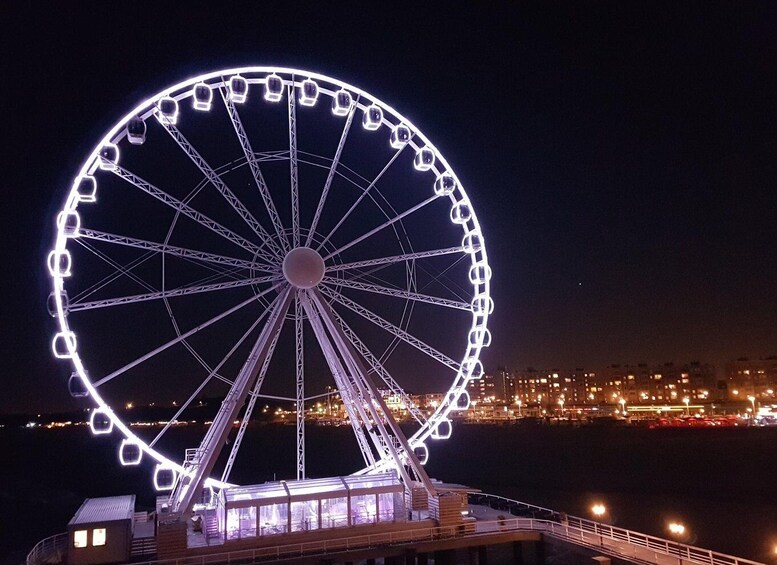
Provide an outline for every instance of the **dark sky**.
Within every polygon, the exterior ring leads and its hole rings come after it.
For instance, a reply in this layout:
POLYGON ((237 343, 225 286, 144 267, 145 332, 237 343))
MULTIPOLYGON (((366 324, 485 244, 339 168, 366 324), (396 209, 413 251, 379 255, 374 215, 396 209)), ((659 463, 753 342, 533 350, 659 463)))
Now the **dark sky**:
POLYGON ((485 356, 486 366, 589 367, 612 362, 706 361, 720 365, 732 357, 777 355, 777 87, 777 5, 772 3, 650 2, 500 4, 487 9, 428 3, 367 9, 364 4, 269 2, 225 5, 221 10, 195 11, 190 3, 17 3, 3 7, 2 62, 3 76, 3 272, 6 285, 2 303, 3 385, 0 411, 69 406, 60 368, 50 360, 49 341, 53 326, 44 309, 48 287, 43 260, 51 243, 54 214, 76 169, 99 136, 136 101, 194 73, 246 64, 274 64, 312 69, 359 86, 385 100, 412 119, 441 149, 469 190, 483 224, 494 273, 493 345, 485 356))

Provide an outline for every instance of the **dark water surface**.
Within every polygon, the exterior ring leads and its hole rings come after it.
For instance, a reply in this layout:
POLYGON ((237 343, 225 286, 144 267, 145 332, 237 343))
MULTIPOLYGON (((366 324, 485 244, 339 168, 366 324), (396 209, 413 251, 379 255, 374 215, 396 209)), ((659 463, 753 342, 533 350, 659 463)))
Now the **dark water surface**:
MULTIPOLYGON (((777 543, 777 429, 702 429, 572 428, 548 426, 505 427, 458 425, 451 440, 431 443, 427 471, 437 479, 468 484, 489 492, 586 517, 592 501, 602 501, 610 510, 610 521, 619 526, 665 537, 667 520, 681 520, 690 529, 693 544, 756 560, 775 562, 771 552, 777 543)), ((92 437, 85 426, 57 430, 0 428, 0 553, 3 563, 16 563, 36 541, 62 531, 84 498, 135 493, 140 507, 154 505, 150 463, 136 468, 121 468, 117 456, 118 438, 92 437)), ((263 426, 249 429, 232 476, 234 482, 248 483, 292 477, 294 473, 294 428, 290 426, 263 426)), ((361 459, 349 428, 312 427, 307 428, 307 464, 310 477, 348 474, 359 467, 361 459)), ((204 430, 199 426, 170 430, 181 450, 197 445, 204 430)))

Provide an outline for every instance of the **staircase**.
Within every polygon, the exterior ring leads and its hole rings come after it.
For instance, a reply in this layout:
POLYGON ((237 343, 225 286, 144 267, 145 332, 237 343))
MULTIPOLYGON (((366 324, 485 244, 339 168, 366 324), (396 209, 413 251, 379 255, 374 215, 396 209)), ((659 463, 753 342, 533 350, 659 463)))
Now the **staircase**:
POLYGON ((206 540, 209 546, 213 542, 221 543, 221 535, 218 526, 218 518, 216 509, 208 508, 205 513, 205 532, 206 540))

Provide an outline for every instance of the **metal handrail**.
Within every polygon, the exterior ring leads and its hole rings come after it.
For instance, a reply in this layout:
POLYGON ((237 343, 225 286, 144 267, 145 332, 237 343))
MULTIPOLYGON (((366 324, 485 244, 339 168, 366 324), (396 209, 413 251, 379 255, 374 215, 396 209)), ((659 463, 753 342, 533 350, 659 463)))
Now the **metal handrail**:
POLYGON ((62 558, 63 563, 68 544, 68 533, 64 532, 46 538, 38 542, 27 555, 25 562, 26 565, 37 565, 47 561, 58 553, 62 558))
MULTIPOLYGON (((557 511, 491 494, 475 494, 472 498, 496 499, 537 511, 551 514, 553 520, 534 520, 546 524, 545 530, 553 536, 600 548, 605 547, 611 551, 637 559, 636 549, 645 548, 667 556, 676 557, 688 562, 709 565, 765 565, 758 562, 721 553, 610 525, 579 517, 564 515, 557 511), (624 552, 622 542, 626 542, 626 548, 635 549, 630 553, 624 552), (619 546, 605 545, 605 540, 619 543, 619 546), (594 540, 586 534, 594 534, 594 540), (599 543, 590 543, 598 538, 599 543)), ((657 563, 657 556, 652 562, 657 563)))

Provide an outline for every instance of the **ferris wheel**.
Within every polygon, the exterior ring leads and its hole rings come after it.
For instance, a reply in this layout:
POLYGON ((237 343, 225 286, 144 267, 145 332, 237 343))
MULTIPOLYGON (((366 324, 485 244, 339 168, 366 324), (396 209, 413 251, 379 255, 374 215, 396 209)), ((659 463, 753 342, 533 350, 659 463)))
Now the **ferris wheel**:
POLYGON ((491 343, 486 321, 494 308, 488 287, 491 274, 481 229, 471 201, 453 169, 432 142, 409 120, 374 96, 350 84, 312 72, 278 67, 247 67, 212 72, 178 83, 143 101, 118 121, 86 157, 56 217, 56 241, 46 260, 53 288, 47 305, 58 326, 51 345, 54 356, 71 362, 70 393, 91 403, 91 433, 120 435, 119 460, 125 466, 151 461, 158 490, 180 490, 182 483, 217 488, 226 486, 250 420, 267 400, 287 401, 295 406, 297 479, 306 477, 305 407, 336 389, 365 462, 360 474, 396 469, 406 478, 417 479, 429 455, 428 441, 451 437, 451 412, 469 408, 468 381, 482 377, 481 349, 491 343), (165 448, 169 430, 204 398, 218 398, 219 411, 203 430, 199 445, 182 454, 165 448), (151 405, 175 398, 176 414, 159 428, 146 429, 132 422, 131 401, 151 405), (417 425, 406 438, 386 408, 388 398, 398 401, 417 425), (413 401, 410 392, 445 392, 425 409, 413 401), (224 446, 229 454, 216 463, 224 446))

